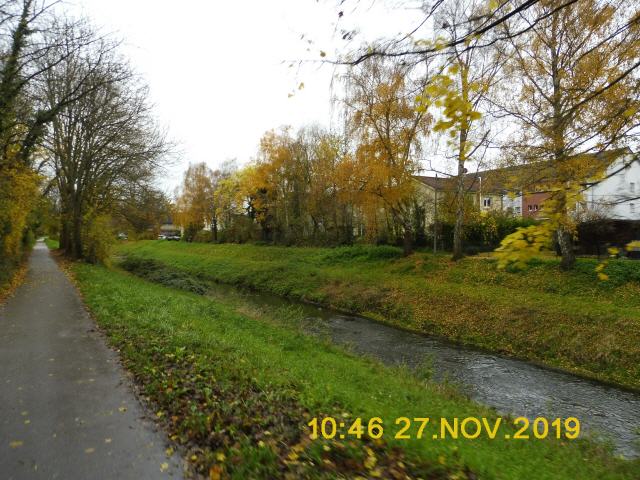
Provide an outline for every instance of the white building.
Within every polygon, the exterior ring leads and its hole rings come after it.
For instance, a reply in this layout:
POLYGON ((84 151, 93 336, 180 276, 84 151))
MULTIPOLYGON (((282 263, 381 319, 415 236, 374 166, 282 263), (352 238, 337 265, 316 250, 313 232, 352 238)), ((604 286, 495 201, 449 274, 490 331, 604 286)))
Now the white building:
POLYGON ((585 210, 602 217, 620 220, 640 220, 640 156, 629 151, 615 159, 607 168, 603 179, 585 183, 585 189, 583 193, 585 210))

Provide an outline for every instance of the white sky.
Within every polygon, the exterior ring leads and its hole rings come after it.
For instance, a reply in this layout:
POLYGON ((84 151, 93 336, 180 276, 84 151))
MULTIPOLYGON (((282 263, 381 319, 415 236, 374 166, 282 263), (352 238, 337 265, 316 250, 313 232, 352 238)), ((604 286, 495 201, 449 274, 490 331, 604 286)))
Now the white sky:
POLYGON ((237 158, 240 164, 246 163, 256 153, 260 137, 266 130, 284 125, 298 127, 315 121, 329 127, 331 116, 331 80, 334 67, 310 62, 290 69, 289 62, 304 59, 320 60, 320 50, 326 51, 329 58, 346 45, 334 31, 339 10, 345 10, 339 27, 358 24, 362 30, 357 42, 395 35, 413 30, 421 18, 417 11, 396 7, 388 0, 349 0, 340 8, 338 0, 222 0, 70 0, 65 8, 74 16, 84 15, 105 32, 112 32, 125 41, 123 52, 148 82, 159 122, 168 128, 170 138, 178 142, 181 153, 179 161, 160 182, 168 192, 180 183, 182 174, 189 162, 205 162, 214 168, 226 159, 237 158), (304 90, 296 89, 304 81, 304 90))

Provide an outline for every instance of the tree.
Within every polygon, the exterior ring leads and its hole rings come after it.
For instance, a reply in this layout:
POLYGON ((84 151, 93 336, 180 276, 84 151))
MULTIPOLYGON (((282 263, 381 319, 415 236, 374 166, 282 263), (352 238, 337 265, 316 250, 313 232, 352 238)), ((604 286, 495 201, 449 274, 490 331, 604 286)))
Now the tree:
POLYGON ((453 248, 453 259, 458 260, 464 256, 463 245, 466 191, 468 187, 467 165, 469 160, 476 160, 480 165, 488 147, 490 130, 486 121, 482 121, 481 111, 487 109, 487 99, 490 89, 496 84, 503 62, 503 56, 499 49, 478 49, 479 38, 469 37, 469 32, 473 31, 484 16, 488 14, 485 4, 472 0, 457 0, 446 5, 437 19, 445 38, 451 45, 444 59, 444 72, 431 79, 421 98, 423 111, 431 106, 440 107, 441 115, 432 128, 436 132, 445 132, 449 138, 447 143, 453 151, 456 164, 456 207, 453 248), (462 45, 458 43, 459 38, 468 38, 462 45))
MULTIPOLYGON (((60 244, 66 253, 76 258, 83 258, 86 253, 105 250, 91 245, 84 245, 84 240, 88 233, 98 231, 91 225, 94 221, 106 224, 104 217, 114 212, 119 201, 126 196, 130 185, 146 186, 153 180, 155 170, 169 150, 164 135, 155 125, 148 101, 148 89, 136 76, 126 63, 119 59, 111 44, 99 42, 78 50, 73 42, 60 41, 48 54, 61 60, 47 70, 38 93, 48 107, 59 106, 58 113, 45 131, 45 159, 54 177, 61 204, 60 244), (87 89, 82 96, 69 103, 64 102, 76 88, 80 79, 87 89)), ((89 239, 98 239, 97 235, 92 235, 89 239)), ((82 29, 90 28, 83 24, 82 29)))
POLYGON ((214 190, 218 175, 203 162, 196 164, 190 164, 184 175, 183 182, 176 199, 176 221, 184 227, 187 240, 192 242, 194 235, 206 226, 211 226, 217 238, 217 216, 214 204, 214 190))
MULTIPOLYGON (((526 34, 510 40, 511 53, 508 65, 509 82, 519 95, 506 94, 500 105, 504 112, 518 122, 518 129, 505 143, 505 147, 516 161, 527 163, 539 173, 536 182, 540 188, 551 192, 551 198, 543 205, 549 220, 537 237, 549 239, 553 231, 562 254, 561 268, 568 269, 574 265, 573 239, 576 232, 575 207, 581 199, 581 183, 589 177, 596 178, 604 174, 607 165, 602 156, 608 149, 629 145, 640 120, 640 82, 634 72, 640 64, 640 11, 621 0, 603 1, 583 0, 558 11, 554 1, 540 1, 530 10, 530 14, 503 27, 507 36, 514 30, 529 27, 526 34)), ((510 242, 511 247, 501 250, 505 259, 518 253, 513 247, 523 246, 518 242, 510 242)))
MULTIPOLYGON (((46 76, 69 56, 88 46, 103 40, 92 31, 75 28, 79 23, 57 21, 51 10, 52 3, 29 0, 6 0, 0 3, 0 185, 0 203, 4 207, 0 212, 0 256, 17 255, 16 245, 18 245, 32 208, 36 205, 40 178, 34 174, 33 162, 46 128, 60 113, 63 108, 86 95, 94 86, 88 84, 85 77, 76 77, 64 96, 58 97, 54 103, 47 102, 40 91, 46 76)), ((88 72, 100 60, 95 58, 87 62, 88 72)))
POLYGON ((425 86, 419 82, 413 82, 406 67, 396 63, 372 60, 360 66, 354 67, 347 76, 347 91, 345 103, 349 115, 349 124, 356 143, 354 159, 357 165, 354 171, 357 177, 354 182, 358 191, 363 193, 363 206, 373 217, 381 205, 390 214, 392 229, 401 235, 405 254, 411 253, 413 238, 412 225, 413 175, 419 170, 419 155, 421 151, 421 139, 426 133, 431 119, 424 109, 416 109, 415 97, 425 86))

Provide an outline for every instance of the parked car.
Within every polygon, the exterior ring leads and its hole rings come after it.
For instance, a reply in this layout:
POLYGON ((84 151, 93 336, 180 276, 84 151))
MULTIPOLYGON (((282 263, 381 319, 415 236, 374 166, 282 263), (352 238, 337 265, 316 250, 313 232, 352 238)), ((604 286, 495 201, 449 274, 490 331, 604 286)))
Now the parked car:
POLYGON ((163 240, 167 239, 167 236, 163 234, 159 234, 161 235, 158 235, 158 240, 163 240))
POLYGON ((166 237, 167 240, 172 241, 179 241, 181 238, 182 237, 178 234, 174 234, 166 237))
POLYGON ((127 233, 121 232, 119 234, 118 232, 117 238, 120 240, 128 240, 128 236, 127 233))

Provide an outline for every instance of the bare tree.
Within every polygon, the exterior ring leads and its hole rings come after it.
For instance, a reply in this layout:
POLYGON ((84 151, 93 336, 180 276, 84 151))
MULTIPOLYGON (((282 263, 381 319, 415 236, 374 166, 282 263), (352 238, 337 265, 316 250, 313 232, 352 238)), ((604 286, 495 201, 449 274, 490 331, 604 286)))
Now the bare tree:
POLYGON ((62 42, 50 54, 64 59, 47 71, 39 93, 49 107, 59 109, 57 114, 46 130, 46 159, 53 172, 61 203, 61 246, 69 254, 77 258, 83 257, 83 224, 91 220, 91 216, 110 211, 118 200, 124 198, 132 185, 145 185, 152 181, 155 171, 168 151, 168 146, 163 133, 159 131, 152 117, 148 97, 148 90, 126 63, 119 58, 109 43, 100 42, 83 49, 75 49, 72 43, 62 42), (85 93, 71 102, 66 101, 81 82, 85 93))
POLYGON ((81 28, 82 22, 58 21, 51 11, 57 1, 7 0, 0 4, 0 150, 0 168, 9 166, 10 162, 17 162, 30 167, 33 153, 44 133, 45 128, 65 106, 74 102, 96 87, 85 82, 91 70, 101 63, 103 54, 116 47, 116 43, 108 41, 91 29, 81 28), (41 85, 47 75, 70 56, 96 45, 100 46, 93 51, 99 55, 90 59, 86 55, 87 66, 84 76, 76 76, 64 95, 57 98, 56 103, 44 102, 39 94, 41 85), (8 155, 8 150, 18 148, 18 154, 8 155))

